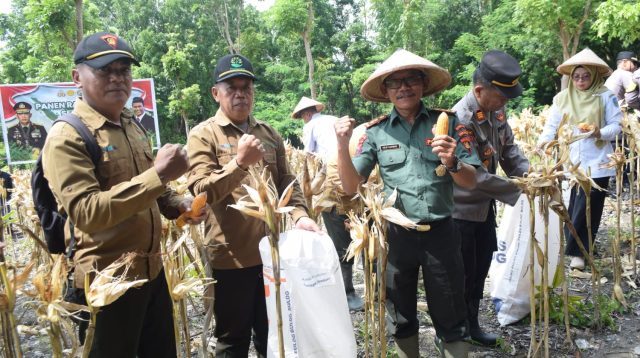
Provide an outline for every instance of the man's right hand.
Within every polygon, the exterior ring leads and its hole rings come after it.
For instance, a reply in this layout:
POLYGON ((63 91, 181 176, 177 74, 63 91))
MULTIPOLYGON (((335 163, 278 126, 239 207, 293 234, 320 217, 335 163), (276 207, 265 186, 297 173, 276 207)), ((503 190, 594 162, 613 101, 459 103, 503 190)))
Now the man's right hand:
POLYGON ((338 143, 342 148, 348 148, 350 139, 352 135, 355 124, 355 119, 346 116, 340 118, 336 121, 334 126, 338 143))
POLYGON ((157 153, 156 158, 154 162, 154 166, 163 184, 165 184, 170 181, 175 180, 185 173, 188 170, 189 164, 188 156, 186 150, 179 144, 165 144, 157 153))
POLYGON ((237 164, 243 169, 247 169, 251 165, 258 163, 263 157, 265 150, 263 145, 260 140, 253 135, 243 134, 241 138, 239 139, 236 160, 237 164))

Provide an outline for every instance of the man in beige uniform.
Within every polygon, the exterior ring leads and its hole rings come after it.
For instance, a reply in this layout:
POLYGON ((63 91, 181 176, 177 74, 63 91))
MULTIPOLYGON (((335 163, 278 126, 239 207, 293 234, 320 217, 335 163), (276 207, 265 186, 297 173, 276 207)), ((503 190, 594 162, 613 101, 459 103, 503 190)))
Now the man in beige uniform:
MULTIPOLYGON (((45 175, 58 202, 74 225, 74 235, 77 241, 74 257, 74 287, 82 290, 85 274, 105 268, 124 254, 134 252, 138 254, 126 276, 127 280, 144 279, 149 280, 139 288, 131 289, 113 303, 101 308, 97 315, 91 357, 176 357, 176 350, 173 330, 172 307, 160 256, 161 212, 169 218, 175 218, 190 207, 192 200, 179 197, 164 184, 176 179, 187 170, 188 160, 185 151, 178 145, 168 144, 159 150, 155 162, 145 135, 139 127, 132 122, 132 113, 123 109, 132 89, 131 64, 138 64, 129 45, 116 35, 102 32, 85 37, 79 44, 74 53, 75 67, 72 72, 73 81, 82 91, 82 97, 75 102, 73 114, 80 118, 95 137, 104 153, 96 168, 79 133, 68 123, 58 122, 51 129, 44 145, 42 161, 45 175)), ((200 213, 200 222, 204 217, 204 213, 200 213)))
MULTIPOLYGON (((213 276, 216 280, 214 307, 216 322, 214 334, 217 338, 216 357, 247 357, 252 331, 254 344, 259 356, 266 357, 268 324, 266 312, 262 266, 257 243, 267 234, 265 223, 257 219, 246 216, 228 206, 247 194, 242 184, 252 185, 247 170, 249 166, 267 167, 280 195, 295 178, 288 165, 282 138, 271 126, 252 117, 254 86, 253 82, 255 78, 251 63, 242 55, 228 55, 219 59, 214 74, 215 84, 212 88, 212 97, 221 105, 215 116, 201 123, 191 130, 188 140, 188 150, 190 161, 188 187, 194 195, 203 192, 208 193, 208 202, 212 208, 206 219, 206 240, 209 248, 208 259, 213 269, 213 276)), ((294 183, 294 190, 288 205, 296 208, 290 213, 297 228, 314 231, 320 230, 316 223, 307 216, 304 199, 298 185, 294 183)))

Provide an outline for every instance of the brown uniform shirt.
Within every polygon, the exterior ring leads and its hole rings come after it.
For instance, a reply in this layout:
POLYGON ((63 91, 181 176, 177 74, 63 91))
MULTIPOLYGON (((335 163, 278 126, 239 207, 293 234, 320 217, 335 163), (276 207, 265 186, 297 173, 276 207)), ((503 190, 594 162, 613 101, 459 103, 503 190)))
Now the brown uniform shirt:
POLYGON ((97 139, 103 154, 96 173, 92 160, 81 137, 73 127, 66 123, 57 123, 50 130, 43 149, 43 169, 50 186, 57 200, 75 226, 74 232, 77 242, 74 258, 75 268, 74 278, 77 287, 82 287, 85 273, 95 268, 101 270, 127 252, 139 252, 127 278, 154 279, 162 269, 160 254, 161 222, 160 211, 169 218, 175 218, 179 215, 178 206, 182 199, 162 184, 153 164, 153 157, 144 133, 131 120, 131 114, 127 111, 121 115, 121 126, 113 124, 80 99, 75 102, 74 114, 80 117, 97 139))
MULTIPOLYGON (((258 246, 259 240, 267 234, 266 226, 261 220, 243 215, 241 212, 228 206, 247 194, 241 184, 252 185, 248 172, 239 167, 236 162, 237 146, 239 139, 245 132, 230 121, 222 111, 218 110, 215 116, 199 124, 191 130, 188 140, 188 150, 190 162, 188 185, 191 192, 195 195, 202 192, 207 192, 208 202, 212 209, 207 215, 205 228, 208 257, 214 269, 230 269, 257 266, 261 264, 258 246)), ((295 177, 289 167, 282 138, 272 127, 263 122, 250 118, 247 133, 260 139, 266 149, 263 160, 258 164, 261 168, 266 165, 280 194, 295 177)), ((293 193, 288 205, 297 207, 291 212, 294 222, 303 216, 307 216, 303 197, 298 184, 294 184, 293 193)))

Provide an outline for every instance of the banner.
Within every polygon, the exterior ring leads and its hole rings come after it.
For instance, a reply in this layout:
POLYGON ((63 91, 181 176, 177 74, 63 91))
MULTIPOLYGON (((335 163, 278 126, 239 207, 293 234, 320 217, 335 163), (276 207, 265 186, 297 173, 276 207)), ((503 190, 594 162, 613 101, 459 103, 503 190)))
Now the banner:
MULTIPOLYGON (((74 102, 81 94, 81 90, 76 87, 74 83, 40 83, 38 84, 22 84, 0 85, 0 116, 8 164, 32 163, 36 160, 45 141, 47 134, 56 118, 65 113, 73 112, 74 102)), ((133 111, 136 118, 146 130, 153 148, 157 149, 160 145, 160 135, 158 123, 154 83, 152 78, 133 80, 131 95, 125 106, 133 111)))

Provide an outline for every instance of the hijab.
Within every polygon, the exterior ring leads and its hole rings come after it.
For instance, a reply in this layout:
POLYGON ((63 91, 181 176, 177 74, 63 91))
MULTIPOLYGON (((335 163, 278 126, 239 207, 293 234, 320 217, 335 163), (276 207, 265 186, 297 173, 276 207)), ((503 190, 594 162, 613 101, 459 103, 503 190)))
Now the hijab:
POLYGON ((598 72, 595 66, 587 65, 577 65, 571 71, 571 75, 569 81, 568 88, 560 92, 554 99, 553 103, 563 115, 565 114, 569 116, 568 124, 577 125, 580 123, 586 123, 597 126, 601 128, 605 125, 604 118, 604 107, 602 99, 600 95, 608 90, 604 85, 604 80, 603 75, 598 72), (592 78, 591 86, 585 90, 579 90, 574 84, 572 78, 576 69, 580 67, 586 69, 592 78))

